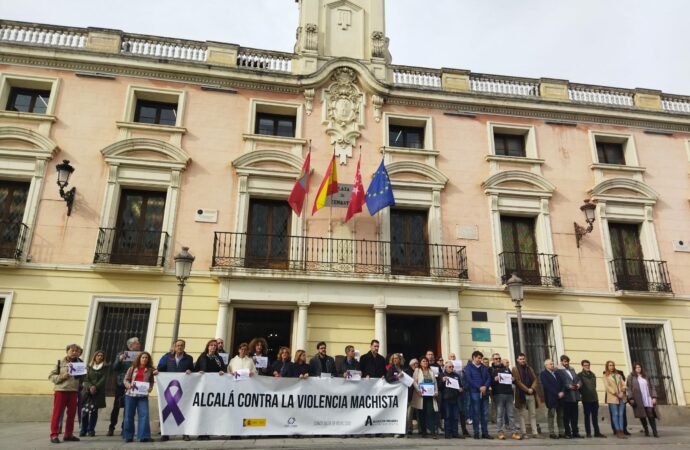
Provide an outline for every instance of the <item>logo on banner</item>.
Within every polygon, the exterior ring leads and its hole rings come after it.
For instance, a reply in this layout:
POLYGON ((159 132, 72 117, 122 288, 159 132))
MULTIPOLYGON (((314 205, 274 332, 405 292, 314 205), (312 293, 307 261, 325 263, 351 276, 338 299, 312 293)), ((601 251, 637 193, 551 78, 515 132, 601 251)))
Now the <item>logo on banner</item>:
POLYGON ((373 426, 373 422, 371 417, 369 414, 366 419, 364 427, 365 426, 373 426))
POLYGON ((267 422, 265 418, 248 418, 250 419, 245 418, 244 420, 243 418, 243 427, 266 427, 266 422, 267 422))
POLYGON ((381 419, 373 420, 371 416, 370 415, 366 418, 364 426, 366 427, 369 426, 383 426, 387 427, 396 426, 399 420, 395 419, 381 419))
POLYGON ((288 417, 287 423, 285 426, 285 427, 290 428, 295 428, 299 425, 296 424, 296 418, 294 417, 290 417, 289 419, 288 417))
POLYGON ((162 412, 164 423, 168 416, 172 415, 178 427, 185 420, 184 416, 179 408, 178 404, 182 397, 183 392, 180 384, 178 380, 172 380, 165 389, 164 394, 166 405, 162 412), (172 394, 172 388, 176 388, 176 392, 172 394))

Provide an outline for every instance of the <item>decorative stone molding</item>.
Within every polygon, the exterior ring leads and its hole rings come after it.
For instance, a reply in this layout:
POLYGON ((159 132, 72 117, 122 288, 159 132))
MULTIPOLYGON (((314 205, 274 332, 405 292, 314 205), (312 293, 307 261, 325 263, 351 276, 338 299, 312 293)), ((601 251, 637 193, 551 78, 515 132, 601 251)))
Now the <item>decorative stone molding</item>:
POLYGON ((335 145, 335 152, 339 159, 341 164, 347 164, 347 157, 352 157, 352 149, 361 134, 360 129, 364 127, 364 118, 365 96, 356 85, 357 77, 355 71, 346 67, 340 67, 334 71, 332 78, 335 82, 323 91, 323 123, 326 127, 326 133, 331 139, 331 143, 335 145))
POLYGON ((655 110, 662 110, 662 102, 661 98, 662 92, 659 90, 652 90, 648 89, 636 88, 633 99, 634 101, 634 105, 639 108, 655 110))
POLYGON ((644 182, 627 178, 612 178, 601 182, 594 186, 588 193, 593 200, 604 201, 613 201, 631 203, 643 203, 649 205, 654 205, 657 201, 660 195, 656 191, 644 182), (621 195, 621 191, 628 191, 630 195, 621 195), (608 193, 611 191, 615 193, 608 193))
POLYGON ((373 112, 374 118, 377 123, 379 123, 382 117, 382 113, 383 107, 385 101, 384 97, 377 95, 372 95, 372 104, 374 109, 373 112))
POLYGON ((305 26, 305 36, 304 49, 307 51, 318 51, 318 25, 310 23, 305 26))
POLYGON ((310 116, 313 110, 313 102, 315 95, 315 89, 313 88, 308 88, 304 90, 305 104, 305 111, 308 116, 310 116))
POLYGON ((541 98, 558 101, 570 101, 568 89, 569 84, 568 80, 551 79, 547 78, 541 78, 539 84, 539 93, 541 98))
POLYGON ((387 44, 385 36, 383 32, 379 31, 374 31, 371 36, 372 42, 372 58, 385 58, 386 54, 386 50, 387 44))

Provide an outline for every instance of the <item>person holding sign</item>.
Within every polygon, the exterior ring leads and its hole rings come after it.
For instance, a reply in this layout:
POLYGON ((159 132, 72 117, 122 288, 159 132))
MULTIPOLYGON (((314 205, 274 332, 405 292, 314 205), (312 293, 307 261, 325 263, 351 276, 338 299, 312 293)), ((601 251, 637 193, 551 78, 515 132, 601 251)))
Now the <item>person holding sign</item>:
POLYGON ((442 404, 443 414, 445 424, 444 429, 446 439, 455 438, 459 438, 464 439, 464 436, 458 433, 458 398, 460 394, 461 387, 460 382, 460 376, 455 372, 453 361, 450 360, 445 363, 443 372, 438 376, 438 383, 440 395, 443 400, 442 404))
POLYGON ((522 439, 515 421, 513 381, 514 383, 512 372, 509 367, 509 363, 507 359, 503 359, 492 364, 492 386, 494 402, 496 406, 496 418, 498 435, 498 439, 504 440, 506 432, 511 434, 512 439, 520 440, 522 439), (508 419, 506 424, 506 415, 508 419))
POLYGON ((238 370, 242 369, 247 370, 250 376, 256 375, 256 368, 254 362, 252 358, 248 356, 248 343, 241 343, 238 347, 238 354, 229 361, 228 368, 228 372, 234 376, 238 370))
POLYGON ((127 371, 131 366, 133 360, 132 355, 141 351, 141 344, 138 337, 131 337, 126 342, 126 350, 117 354, 111 366, 111 371, 116 377, 116 390, 110 417, 110 423, 107 435, 112 437, 119 418, 119 409, 124 407, 124 396, 125 392, 124 381, 124 377, 127 371))
POLYGON ((267 354, 268 346, 266 339, 262 337, 256 337, 250 341, 248 349, 249 356, 253 358, 256 370, 258 375, 270 375, 269 371, 271 363, 267 354))
POLYGON ((339 374, 341 377, 345 377, 346 372, 353 371, 360 371, 360 365, 355 356, 355 347, 352 345, 347 345, 345 348, 345 359, 342 361, 339 374))
POLYGON ((413 394, 413 405, 418 411, 418 420, 420 433, 423 437, 427 437, 430 433, 433 439, 438 439, 436 428, 436 418, 438 411, 437 395, 438 389, 436 378, 430 368, 428 359, 424 356, 420 361, 420 367, 415 370, 413 377, 415 390, 413 394))
POLYGON ((207 372, 216 372, 220 375, 225 375, 226 366, 217 352, 217 341, 213 339, 208 341, 204 351, 198 358, 195 365, 195 370, 202 373, 207 372))
POLYGON ((125 405, 123 437, 125 442, 133 442, 134 430, 134 416, 136 412, 138 418, 137 429, 137 439, 141 442, 152 442, 149 419, 149 410, 148 397, 154 385, 154 377, 157 373, 153 367, 151 355, 147 352, 141 352, 128 370, 124 378, 125 394, 125 405))
POLYGON ((93 355, 87 369, 87 374, 84 379, 83 386, 83 400, 84 404, 82 412, 80 436, 95 436, 95 428, 98 417, 98 409, 105 408, 106 406, 105 384, 108 371, 108 366, 105 362, 105 353, 101 350, 97 350, 93 355))
POLYGON ((404 369, 403 368, 404 360, 402 355, 398 353, 393 353, 389 360, 390 366, 387 371, 385 378, 387 382, 391 383, 395 383, 400 381, 403 376, 404 369))
POLYGON ((79 387, 79 380, 69 373, 69 368, 71 363, 78 362, 78 356, 79 346, 75 344, 70 344, 66 350, 66 356, 62 359, 58 361, 56 365, 50 373, 48 378, 53 383, 54 397, 54 403, 51 420, 51 426, 50 439, 52 443, 60 443, 59 437, 59 422, 64 413, 67 408, 67 417, 65 425, 64 437, 64 441, 79 441, 80 439, 73 434, 74 426, 74 421, 77 409, 77 394, 79 387))
POLYGON ((326 351, 327 347, 325 342, 322 341, 317 344, 317 353, 310 361, 310 375, 316 377, 327 376, 331 376, 335 375, 335 361, 333 357, 327 355, 326 351))

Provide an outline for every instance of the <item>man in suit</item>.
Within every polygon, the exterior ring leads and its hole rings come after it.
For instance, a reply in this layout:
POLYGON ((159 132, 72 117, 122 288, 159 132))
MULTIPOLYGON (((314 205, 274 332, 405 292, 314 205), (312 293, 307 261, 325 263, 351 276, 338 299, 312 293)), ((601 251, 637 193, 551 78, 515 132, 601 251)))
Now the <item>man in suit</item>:
POLYGON ((540 373, 540 381, 543 387, 544 393, 544 401, 548 410, 548 425, 550 436, 553 440, 564 436, 563 419, 563 399, 567 390, 562 377, 556 372, 553 360, 547 359, 544 363, 545 370, 540 373), (554 427, 554 418, 556 418, 558 434, 556 434, 556 427, 554 427))
POLYGON ((386 361, 384 357, 378 353, 380 344, 378 340, 375 339, 370 342, 370 351, 368 352, 360 358, 360 368, 363 376, 369 378, 381 378, 385 376, 386 372, 386 361))
POLYGON ((581 394, 579 391, 582 385, 580 380, 574 369, 569 364, 571 359, 566 355, 562 355, 560 358, 562 368, 558 372, 567 388, 563 400, 563 410, 565 437, 566 439, 575 438, 584 438, 579 434, 578 423, 578 403, 581 398, 581 394))

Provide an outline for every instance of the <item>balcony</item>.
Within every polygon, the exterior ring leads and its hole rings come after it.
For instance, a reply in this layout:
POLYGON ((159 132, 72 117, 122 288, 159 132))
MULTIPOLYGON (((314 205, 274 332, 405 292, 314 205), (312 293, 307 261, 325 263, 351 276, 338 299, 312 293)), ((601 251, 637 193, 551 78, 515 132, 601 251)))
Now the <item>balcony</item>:
POLYGON ((427 277, 468 280, 466 250, 464 246, 430 244, 400 243, 393 244, 382 241, 354 240, 280 235, 261 235, 245 233, 215 232, 212 266, 218 269, 246 268, 279 270, 296 273, 325 272, 351 274, 355 276, 366 275, 402 275, 416 277, 427 277))
POLYGON ((20 222, 0 221, 0 259, 13 259, 19 262, 22 258, 26 239, 29 230, 28 226, 20 222))
POLYGON ((110 264, 133 265, 164 267, 169 243, 169 236, 167 232, 113 228, 100 228, 94 260, 95 264, 110 264))
POLYGON ((610 265, 615 291, 621 291, 657 292, 672 293, 672 289, 666 261, 616 258, 610 261, 610 265))
POLYGON ((561 287, 561 280, 557 256, 553 254, 535 253, 507 252, 499 253, 499 263, 502 283, 505 284, 514 272, 522 279, 524 284, 530 286, 561 287))

